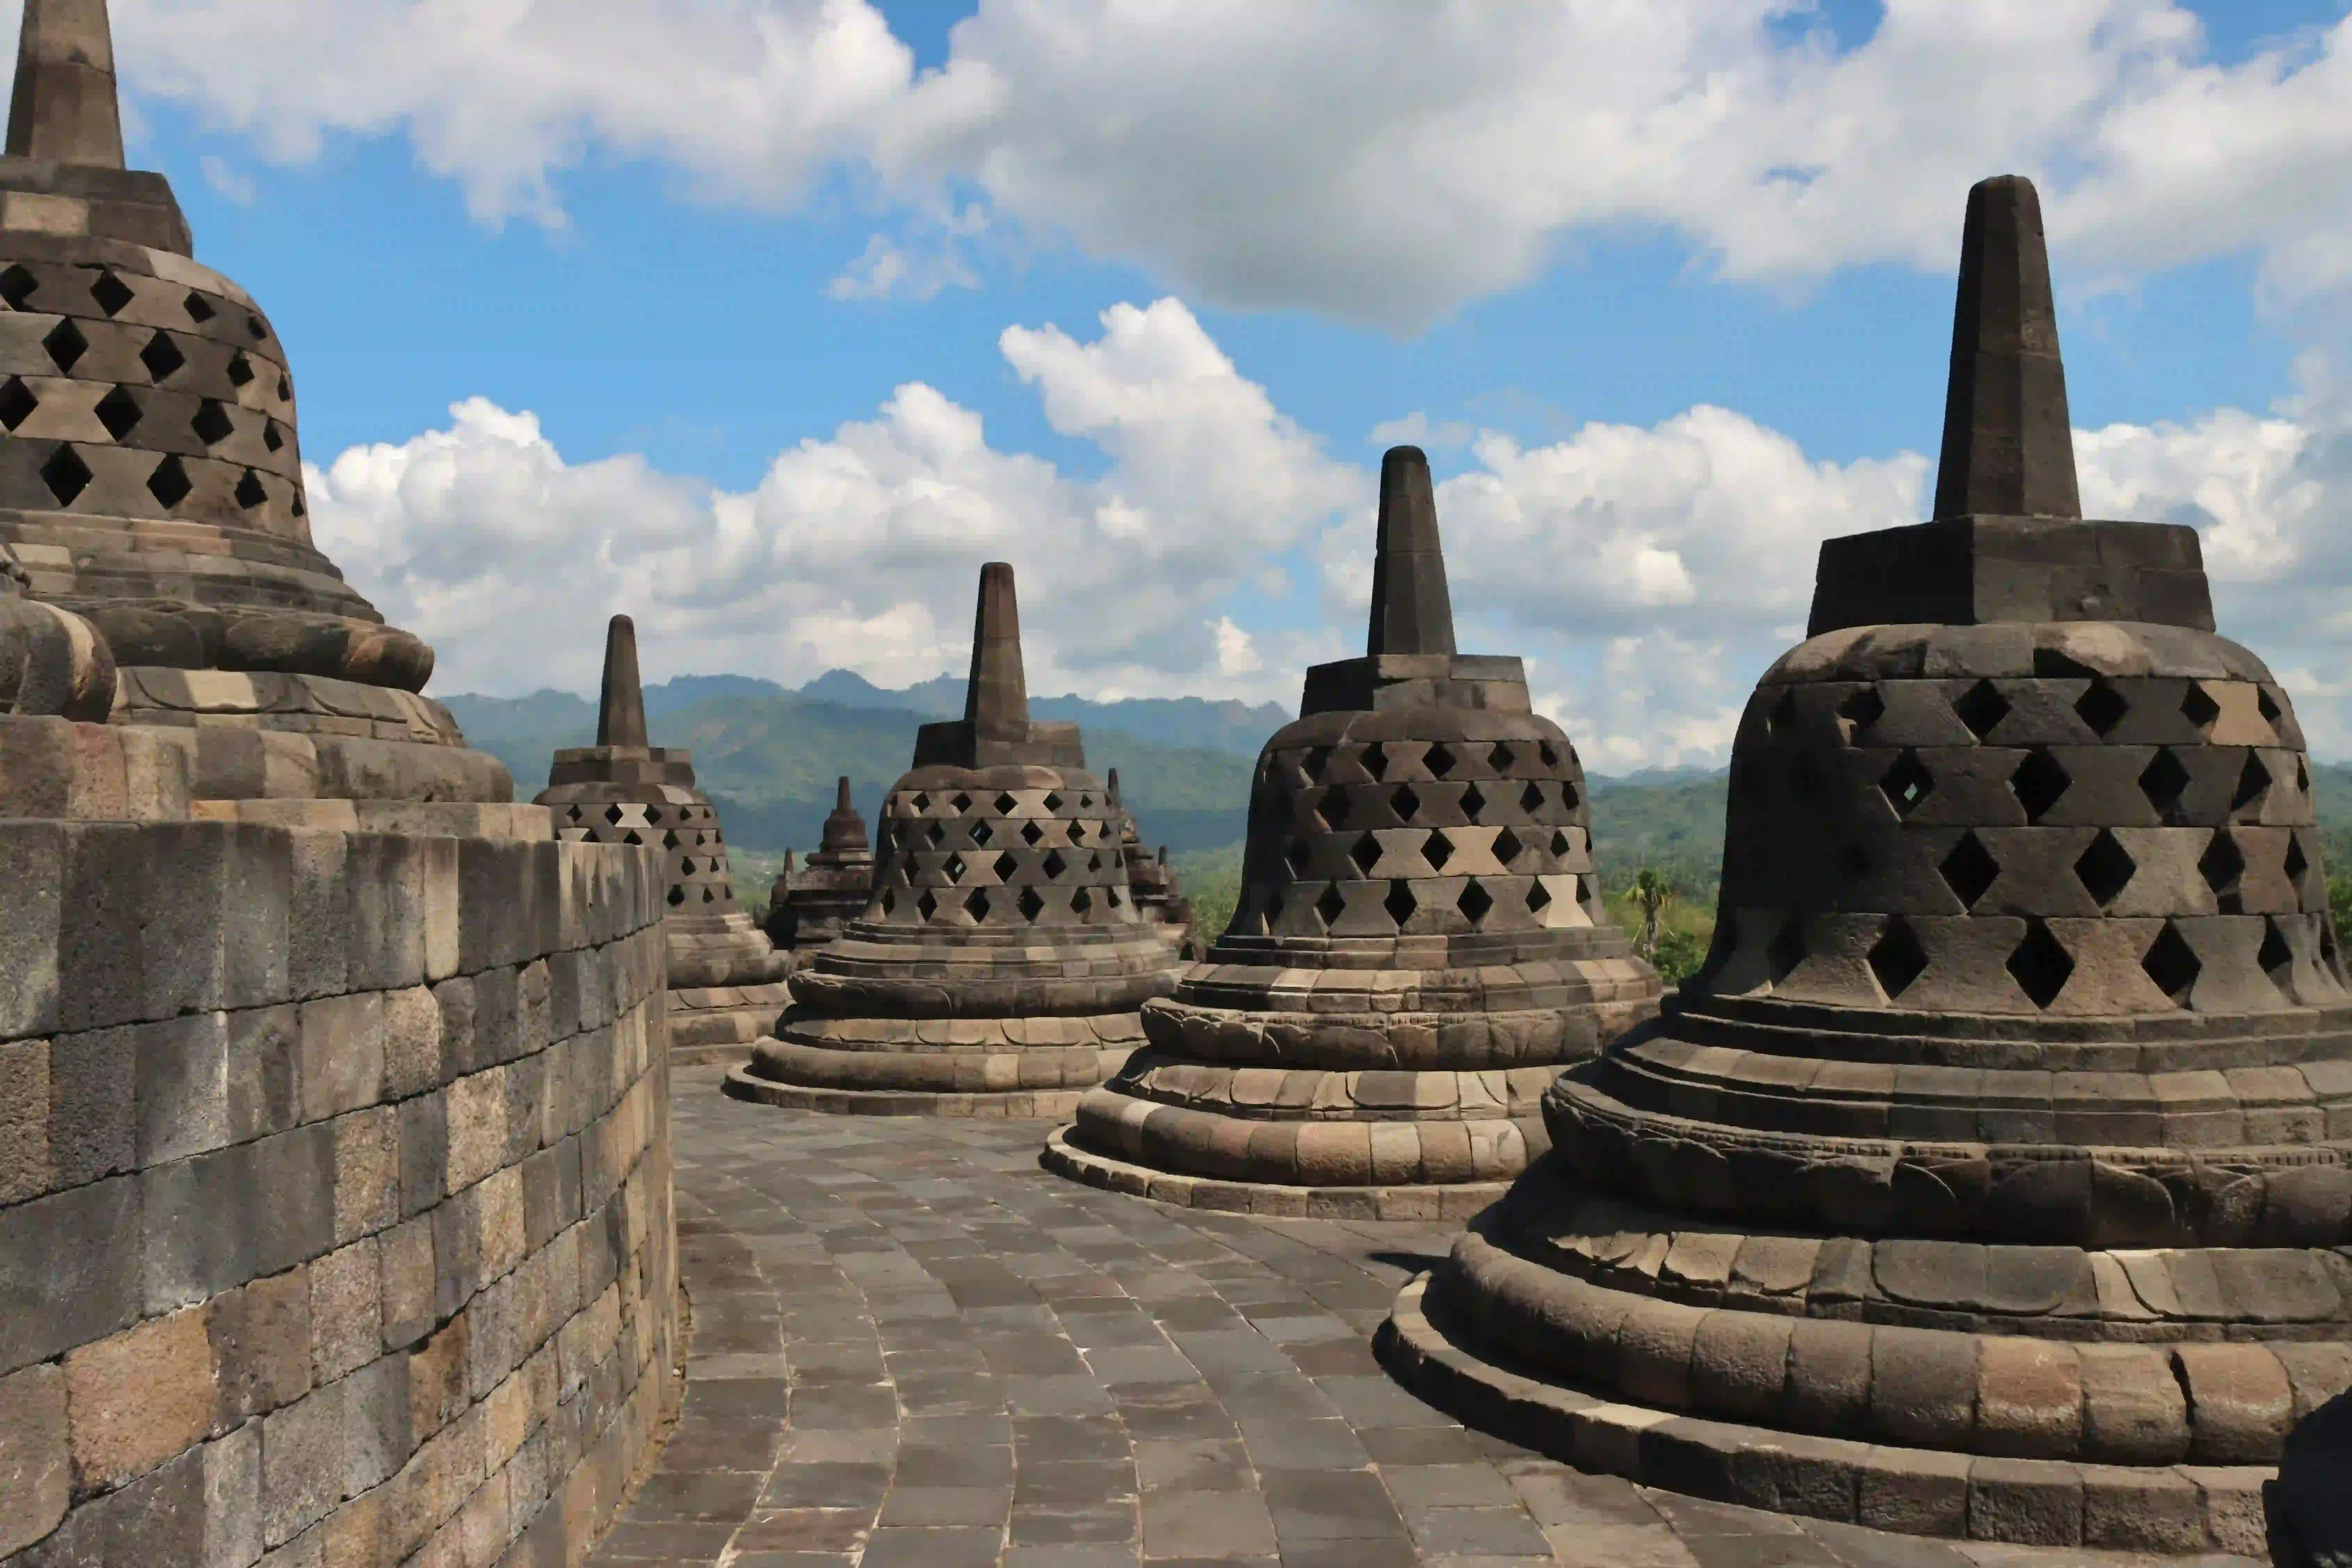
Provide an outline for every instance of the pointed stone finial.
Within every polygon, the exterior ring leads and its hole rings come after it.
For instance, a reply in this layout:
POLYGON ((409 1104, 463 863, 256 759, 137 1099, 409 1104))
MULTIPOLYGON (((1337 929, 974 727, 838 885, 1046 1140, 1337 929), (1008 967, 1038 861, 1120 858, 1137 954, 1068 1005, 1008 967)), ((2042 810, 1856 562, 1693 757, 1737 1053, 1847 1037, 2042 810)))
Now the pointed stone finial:
POLYGON ((1368 650, 1369 655, 1453 655, 1457 651, 1428 460, 1419 447, 1402 446, 1388 450, 1383 459, 1368 650))
POLYGON ((2082 514, 2042 212, 2034 185, 2022 176, 2004 175, 1980 182, 1969 194, 1958 289, 1945 424, 1934 510, 1937 520, 1975 514, 2076 519, 2082 514))
POLYGON ((648 744, 634 624, 629 616, 616 614, 609 623, 600 703, 597 744, 601 747, 645 748, 648 744))
POLYGON ((125 161, 108 11, 105 0, 24 0, 19 51, 5 144, 7 155, 78 165, 123 169, 125 161))
POLYGON ((1107 781, 1107 792, 1109 803, 1115 805, 1121 804, 1121 794, 1118 770, 1114 767, 1108 770, 1107 781))
POLYGON ((1013 570, 1008 563, 987 563, 982 568, 965 718, 978 740, 1020 742, 1028 740, 1030 715, 1023 659, 1013 570))
POLYGON ((811 864, 836 862, 848 854, 866 852, 869 847, 866 826, 855 808, 849 775, 840 775, 837 781, 836 804, 824 822, 820 849, 811 864))

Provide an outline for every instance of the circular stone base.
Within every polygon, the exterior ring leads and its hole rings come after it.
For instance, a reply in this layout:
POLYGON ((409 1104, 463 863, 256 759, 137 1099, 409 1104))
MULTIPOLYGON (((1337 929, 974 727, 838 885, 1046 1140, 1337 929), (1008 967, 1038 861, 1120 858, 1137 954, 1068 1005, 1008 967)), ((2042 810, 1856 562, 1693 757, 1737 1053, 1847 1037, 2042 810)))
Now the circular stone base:
POLYGON ((1063 1126, 1050 1135, 1039 1161, 1045 1169, 1093 1186, 1192 1208, 1286 1217, 1340 1218, 1411 1221, 1465 1220, 1501 1197, 1509 1189, 1509 1181, 1425 1185, 1309 1187, 1231 1181, 1165 1172, 1095 1152, 1070 1140, 1071 1128, 1063 1126))
POLYGON ((781 982, 746 986, 673 989, 667 994, 672 1063, 689 1064, 721 1062, 736 1065, 747 1059, 754 1041, 772 1032, 790 996, 785 984, 781 982))
POLYGON ((2262 1487, 2275 1472, 2258 1467, 2122 1467, 1979 1457, 1800 1435, 1698 1418, 1579 1393, 1485 1345, 1423 1275, 1406 1285, 1374 1340, 1374 1352, 1400 1384, 1466 1424, 1574 1466, 1712 1500, 1910 1534, 2039 1545, 2078 1545, 2179 1554, 2226 1552, 2260 1558, 2266 1549, 2262 1487))
POLYGON ((775 1106, 835 1114, 893 1116, 935 1116, 954 1118, 1061 1120, 1072 1115, 1086 1089, 1017 1090, 999 1092, 946 1092, 843 1089, 796 1086, 755 1075, 743 1066, 730 1070, 720 1087, 728 1097, 775 1106))

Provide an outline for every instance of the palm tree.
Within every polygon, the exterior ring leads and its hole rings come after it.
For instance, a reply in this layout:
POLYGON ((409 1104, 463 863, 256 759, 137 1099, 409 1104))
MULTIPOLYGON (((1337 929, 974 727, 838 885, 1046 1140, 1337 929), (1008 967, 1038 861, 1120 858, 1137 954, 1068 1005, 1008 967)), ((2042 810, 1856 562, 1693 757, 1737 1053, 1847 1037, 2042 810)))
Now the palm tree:
POLYGON ((1654 953, 1657 945, 1661 913, 1674 900, 1675 893, 1673 882, 1654 868, 1644 868, 1637 873, 1626 896, 1641 913, 1641 924, 1636 943, 1645 958, 1654 953))

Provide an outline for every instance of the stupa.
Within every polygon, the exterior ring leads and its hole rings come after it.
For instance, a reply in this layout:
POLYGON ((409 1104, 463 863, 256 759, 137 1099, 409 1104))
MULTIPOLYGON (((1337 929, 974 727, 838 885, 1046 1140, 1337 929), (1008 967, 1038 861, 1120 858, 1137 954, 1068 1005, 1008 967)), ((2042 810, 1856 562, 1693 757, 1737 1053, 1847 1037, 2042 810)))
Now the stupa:
POLYGON ((1119 818, 1119 841, 1133 898, 1147 920, 1158 925, 1181 959, 1188 963, 1197 959, 1194 910, 1182 894, 1180 877, 1170 863, 1164 845, 1156 854, 1145 847, 1135 814, 1124 805, 1118 768, 1110 768, 1106 775, 1109 799, 1119 818))
POLYGON ((1660 982, 1608 921, 1594 865, 1580 762, 1559 726, 1533 712, 1518 658, 1457 654, 1429 468, 1418 448, 1396 447, 1383 462, 1368 655, 1308 670, 1298 720, 1266 742, 1254 779, 1241 897, 1233 923, 1169 999, 1144 1008, 1150 1047, 1078 1106, 1076 1122, 1049 1140, 1047 1165, 1078 1179, 1171 1202, 1269 1213, 1392 1217, 1465 1216, 1496 1198, 1547 1144, 1538 1100, 1560 1069, 1656 1012, 1660 982))
POLYGON ((109 642, 118 664, 117 712, 126 721, 191 728, 198 793, 224 799, 269 795, 508 802, 512 779, 492 757, 469 750, 443 706, 419 695, 434 666, 429 647, 390 626, 312 543, 287 353, 262 310, 238 285, 193 260, 191 233, 164 176, 126 168, 103 0, 29 0, 0 179, 0 541, 26 570, 34 596, 88 619, 109 642))
POLYGON ((698 786, 689 751, 649 745, 634 625, 628 616, 614 616, 609 623, 595 746, 557 750, 547 786, 533 802, 551 810, 558 837, 568 842, 646 844, 664 852, 667 876, 666 932, 670 1037, 674 1059, 685 1062, 740 1060, 753 1041, 769 1029, 786 1003, 787 956, 777 952, 735 897, 721 825, 708 796, 698 786))
POLYGON ((2330 916, 2304 742, 2287 696, 2256 656, 2216 635, 2196 531, 2184 526, 2082 520, 2040 207, 2032 184, 2011 176, 1977 185, 1968 204, 1935 520, 1824 543, 1807 639, 1765 673, 1736 733, 1719 919, 1710 956, 1654 1026, 1564 1077, 1544 1098, 1555 1150, 1401 1300, 1378 1344, 1404 1383, 1494 1431, 1580 1464, 1706 1497, 1916 1533, 2185 1552, 2263 1551, 2260 1490, 2292 1422, 2352 1382, 2352 1005, 2330 916))
POLYGON ((805 868, 795 868, 790 855, 771 892, 766 931, 778 949, 799 956, 838 939, 845 923, 864 912, 872 894, 876 862, 865 824, 854 805, 849 776, 838 777, 836 804, 823 824, 821 847, 811 855, 805 868))
POLYGON ((1066 1116, 1079 1094, 1115 1070, 1143 1038, 1136 1009, 1174 986, 1174 954, 1130 898, 1113 808, 1103 783, 1087 771, 1077 725, 1030 719, 1012 567, 992 563, 982 569, 965 718, 921 727, 910 771, 894 784, 884 803, 873 897, 864 911, 794 973, 792 1007, 725 1087, 735 1097, 835 1112, 1003 1116, 1066 1116))

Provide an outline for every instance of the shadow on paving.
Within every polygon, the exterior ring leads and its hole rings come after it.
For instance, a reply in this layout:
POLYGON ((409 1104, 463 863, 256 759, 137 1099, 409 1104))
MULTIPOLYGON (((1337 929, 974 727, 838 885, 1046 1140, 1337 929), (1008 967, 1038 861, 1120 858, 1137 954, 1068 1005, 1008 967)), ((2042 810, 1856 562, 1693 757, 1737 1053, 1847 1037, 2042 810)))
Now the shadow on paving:
POLYGON ((724 1100, 715 1068, 676 1073, 677 1214, 695 1329, 684 1407, 673 1440, 593 1563, 769 1568, 1103 1568, 1136 1563, 1307 1568, 2055 1568, 2167 1560, 1916 1540, 1700 1502, 1577 1471, 1461 1426, 1390 1383, 1368 1346, 1398 1286, 1446 1255, 1451 1232, 1431 1225, 1253 1219, 1160 1205, 1064 1182, 1036 1166, 1045 1124, 823 1116, 724 1100))

